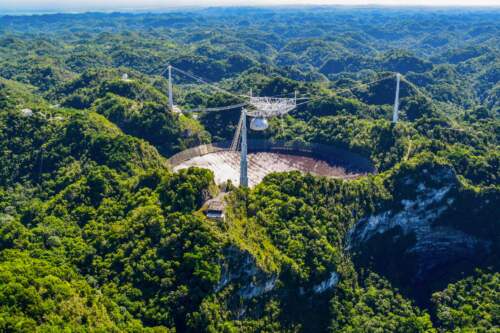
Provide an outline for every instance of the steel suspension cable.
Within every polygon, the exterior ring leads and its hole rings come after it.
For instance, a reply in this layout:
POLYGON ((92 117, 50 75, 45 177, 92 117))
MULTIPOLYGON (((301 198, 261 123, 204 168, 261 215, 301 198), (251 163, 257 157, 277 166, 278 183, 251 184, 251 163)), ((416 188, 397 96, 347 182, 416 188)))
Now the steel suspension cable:
MULTIPOLYGON (((146 86, 144 85, 141 90, 138 94, 137 100, 138 98, 141 104, 141 108, 144 102, 144 95, 146 90, 146 86)), ((158 76, 162 77, 164 73, 168 70, 168 66, 166 66, 164 70, 162 70, 158 76)), ((155 87, 151 84, 153 83, 153 78, 150 78, 148 81, 149 85, 153 86, 153 88, 155 87)))
POLYGON ((249 103, 242 103, 238 104, 220 107, 204 108, 199 108, 187 110, 183 110, 183 112, 192 113, 212 112, 218 111, 222 111, 234 109, 246 106, 249 103))
POLYGON ((231 151, 237 151, 242 125, 245 120, 242 112, 240 116, 239 122, 238 122, 234 137, 233 138, 230 148, 231 151))
MULTIPOLYGON (((402 80, 415 90, 417 94, 425 98, 426 100, 427 101, 432 103, 433 101, 432 97, 426 92, 422 91, 422 89, 410 81, 409 81, 403 76, 402 75, 402 80)), ((439 127, 439 129, 453 131, 467 133, 470 131, 461 127, 439 127)))
POLYGON ((216 85, 209 82, 193 74, 186 71, 180 69, 176 67, 172 66, 172 68, 180 73, 185 75, 197 81, 210 86, 219 91, 227 94, 237 98, 241 100, 245 100, 246 102, 246 95, 239 95, 231 92, 225 89, 221 88, 216 85))
MULTIPOLYGON (((365 83, 361 83, 351 88, 347 88, 335 91, 336 93, 351 92, 355 89, 360 87, 372 85, 372 84, 386 80, 394 76, 394 73, 390 75, 380 79, 365 83)), ((325 97, 326 96, 316 96, 318 97, 309 98, 307 101, 300 103, 297 104, 296 107, 309 103, 313 101, 321 99, 325 97)))

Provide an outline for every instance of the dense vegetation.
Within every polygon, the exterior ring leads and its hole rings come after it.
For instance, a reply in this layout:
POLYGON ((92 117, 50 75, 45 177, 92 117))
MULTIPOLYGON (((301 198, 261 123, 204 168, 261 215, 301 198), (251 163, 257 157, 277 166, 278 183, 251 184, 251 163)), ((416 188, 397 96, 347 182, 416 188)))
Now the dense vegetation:
MULTIPOLYGON (((322 8, 264 9, 219 8, 160 14, 70 14, 0 17, 0 332, 66 331, 142 332, 497 332, 500 328, 499 263, 500 245, 500 56, 500 12, 496 10, 421 10, 322 8), (235 189, 227 195, 227 216, 223 223, 207 219, 201 211, 205 201, 219 193, 211 171, 194 168, 175 173, 169 169, 167 158, 183 149, 207 142, 231 139, 239 117, 238 110, 202 114, 198 117, 167 112, 166 63, 199 76, 233 93, 292 96, 295 91, 311 100, 281 119, 272 119, 270 129, 260 135, 268 139, 320 143, 347 149, 372 159, 379 173, 351 181, 321 178, 294 172, 270 175, 253 189, 235 189), (396 71, 402 73, 400 123, 391 124, 396 71), (367 221, 392 221, 392 227, 365 238, 367 221), (441 231, 427 249, 416 227, 441 231), (444 234, 456 235, 456 243, 443 244, 444 234), (465 244, 480 249, 468 257, 465 244), (442 247, 442 263, 431 255, 442 247)), ((238 104, 242 99, 176 73, 174 90, 176 103, 183 109, 238 104)))

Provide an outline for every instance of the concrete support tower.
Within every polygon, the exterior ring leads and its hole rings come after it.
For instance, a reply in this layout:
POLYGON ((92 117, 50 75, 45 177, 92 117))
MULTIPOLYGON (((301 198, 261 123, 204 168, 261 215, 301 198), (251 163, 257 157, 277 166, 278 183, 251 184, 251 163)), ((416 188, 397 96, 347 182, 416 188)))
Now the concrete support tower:
POLYGON ((399 114, 398 116, 399 110, 399 98, 400 86, 400 82, 401 74, 397 73, 396 78, 396 91, 394 105, 393 117, 392 121, 394 124, 398 122, 398 120, 399 114))
POLYGON ((170 64, 168 67, 168 106, 170 111, 172 112, 173 110, 173 100, 172 81, 172 67, 170 64))
POLYGON ((242 109, 242 113, 241 118, 242 116, 241 139, 241 145, 240 168, 240 187, 248 187, 248 170, 247 149, 248 151, 247 144, 247 128, 246 123, 247 117, 245 109, 242 109))

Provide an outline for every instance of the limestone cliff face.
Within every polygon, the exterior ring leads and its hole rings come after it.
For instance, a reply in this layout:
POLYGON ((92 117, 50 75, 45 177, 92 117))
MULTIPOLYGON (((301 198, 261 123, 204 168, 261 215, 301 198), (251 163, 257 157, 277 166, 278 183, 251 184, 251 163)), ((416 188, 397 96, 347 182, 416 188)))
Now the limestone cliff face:
POLYGON ((218 292, 231 283, 236 284, 236 294, 243 299, 249 299, 260 296, 268 292, 272 291, 275 287, 277 276, 265 272, 258 267, 253 256, 247 252, 241 250, 235 247, 231 246, 224 250, 224 259, 221 263, 222 273, 219 282, 215 287, 215 291, 218 292))
MULTIPOLYGON (((491 245, 489 241, 477 237, 453 227, 453 223, 443 223, 443 218, 449 209, 453 209, 458 193, 457 189, 460 185, 454 172, 451 167, 441 166, 430 169, 426 168, 419 170, 417 174, 411 174, 398 180, 397 187, 401 189, 395 196, 395 201, 386 209, 360 220, 350 232, 348 236, 348 249, 352 251, 360 251, 366 257, 377 255, 377 247, 389 247, 405 236, 408 240, 404 246, 395 249, 398 253, 391 253, 390 248, 382 252, 391 257, 400 257, 402 264, 414 265, 411 270, 413 276, 409 277, 414 282, 424 281, 430 278, 437 271, 445 272, 448 265, 460 262, 473 261, 483 254, 488 252, 491 245)), ((383 263, 384 258, 375 258, 378 262, 383 263)))
MULTIPOLYGON (((279 276, 276 274, 267 273, 258 267, 252 255, 233 246, 229 246, 224 251, 224 258, 221 262, 221 277, 214 289, 215 292, 219 292, 227 286, 233 284, 236 286, 235 295, 245 300, 255 298, 276 290, 276 286, 279 276)), ((302 295, 322 294, 335 288, 341 278, 337 272, 333 271, 326 278, 313 285, 300 287, 299 294, 302 295)))

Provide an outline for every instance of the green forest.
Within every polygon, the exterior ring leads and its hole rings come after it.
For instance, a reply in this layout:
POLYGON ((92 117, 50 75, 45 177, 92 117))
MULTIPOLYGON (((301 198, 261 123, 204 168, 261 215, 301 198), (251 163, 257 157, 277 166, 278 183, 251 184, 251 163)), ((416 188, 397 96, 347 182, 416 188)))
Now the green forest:
POLYGON ((423 9, 326 7, 230 8, 219 7, 155 13, 97 13, 0 16, 0 332, 258 332, 433 333, 500 332, 500 9, 423 9), (241 104, 241 96, 251 90, 256 96, 297 96, 309 98, 281 120, 271 119, 268 130, 251 136, 276 141, 327 145, 350 151, 370 159, 378 172, 349 181, 292 172, 268 174, 255 188, 217 187, 211 170, 193 167, 175 173, 167 160, 180 151, 203 144, 233 139, 241 109, 196 114, 169 112, 167 65, 203 78, 199 81, 178 73, 174 77, 174 102, 183 110, 241 104), (203 213, 205 202, 227 188, 225 221, 210 220, 203 213), (399 122, 391 122, 397 73, 402 74, 399 122))

